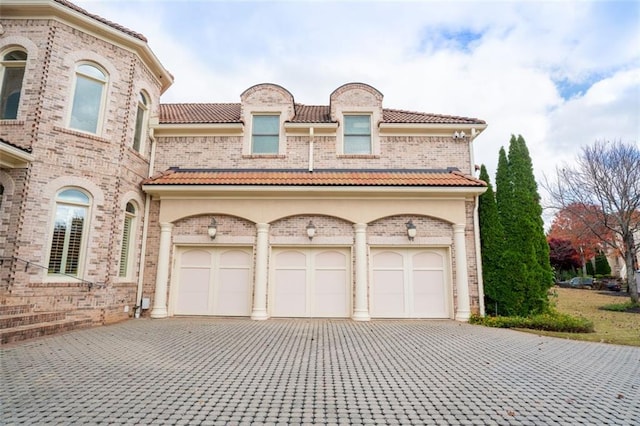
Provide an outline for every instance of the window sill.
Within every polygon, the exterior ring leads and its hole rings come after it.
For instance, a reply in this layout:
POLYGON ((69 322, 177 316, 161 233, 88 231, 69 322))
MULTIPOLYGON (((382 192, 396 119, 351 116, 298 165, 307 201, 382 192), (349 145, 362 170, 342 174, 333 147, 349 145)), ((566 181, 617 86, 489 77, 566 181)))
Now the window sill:
POLYGON ((14 126, 18 126, 25 125, 26 121, 25 120, 11 119, 3 119, 1 120, 0 121, 0 125, 5 126, 5 125, 10 126, 8 125, 14 126))
POLYGON ((89 133, 62 127, 54 126, 54 130, 64 133, 93 140, 107 143, 111 142, 109 140, 101 137, 94 134, 89 133))
POLYGON ((273 159, 282 159, 286 158, 286 156, 281 154, 245 154, 241 156, 243 157, 241 158, 248 159, 258 159, 262 158, 273 159))
POLYGON ((377 154, 339 154, 338 153, 337 158, 347 159, 351 158, 356 159, 377 159, 381 158, 381 156, 377 154))

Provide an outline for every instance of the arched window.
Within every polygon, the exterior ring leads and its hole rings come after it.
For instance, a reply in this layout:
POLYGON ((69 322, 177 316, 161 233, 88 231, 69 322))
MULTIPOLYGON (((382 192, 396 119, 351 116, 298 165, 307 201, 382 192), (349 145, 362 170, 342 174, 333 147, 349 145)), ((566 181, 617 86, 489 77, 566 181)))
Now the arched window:
POLYGON ((119 275, 121 277, 126 277, 129 275, 131 262, 133 253, 132 246, 133 237, 132 235, 135 231, 136 208, 133 203, 129 202, 126 205, 121 252, 120 256, 119 275))
POLYGON ((84 256, 84 243, 90 204, 90 197, 79 189, 69 188, 58 193, 56 200, 56 208, 53 234, 49 256, 48 274, 63 274, 79 276, 81 272, 80 263, 84 256))
POLYGON ((148 100, 146 96, 143 92, 140 92, 138 98, 137 111, 136 118, 134 139, 133 143, 133 147, 136 151, 140 152, 143 146, 142 141, 144 140, 148 114, 149 104, 148 100))
POLYGON ((3 202, 4 191, 4 187, 1 183, 0 186, 0 209, 1 209, 3 202))
POLYGON ((2 55, 2 59, 0 63, 0 70, 2 85, 0 92, 0 119, 17 119, 21 93, 26 64, 27 54, 20 50, 12 50, 2 55))
POLYGON ((70 127, 74 129, 96 134, 102 118, 105 89, 107 81, 107 75, 95 66, 88 64, 79 64, 76 70, 75 79, 75 86, 70 121, 70 127))

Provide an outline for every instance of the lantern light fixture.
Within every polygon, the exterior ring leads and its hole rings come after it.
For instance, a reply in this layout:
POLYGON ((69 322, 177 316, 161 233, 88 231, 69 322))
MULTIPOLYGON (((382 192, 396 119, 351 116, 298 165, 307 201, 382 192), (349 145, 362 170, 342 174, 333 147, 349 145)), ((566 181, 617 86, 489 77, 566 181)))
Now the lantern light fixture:
POLYGON ((316 231, 316 228, 311 219, 306 227, 307 237, 308 235, 309 240, 312 240, 315 235, 316 231))
POLYGON ((415 225, 415 223, 414 225, 411 219, 404 225, 406 225, 408 238, 411 241, 413 241, 417 233, 417 229, 415 225))
POLYGON ((215 219, 216 218, 212 218, 210 224, 209 224, 207 229, 209 237, 213 240, 214 239, 215 239, 217 232, 217 223, 215 219))

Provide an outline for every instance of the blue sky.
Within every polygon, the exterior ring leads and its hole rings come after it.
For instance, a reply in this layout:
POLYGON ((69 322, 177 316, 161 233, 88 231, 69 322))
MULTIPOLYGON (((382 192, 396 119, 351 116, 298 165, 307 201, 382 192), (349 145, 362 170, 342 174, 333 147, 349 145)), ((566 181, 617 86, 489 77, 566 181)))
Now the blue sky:
POLYGON ((328 104, 330 92, 346 82, 361 81, 372 85, 384 94, 384 107, 474 117, 486 120, 489 126, 475 141, 475 162, 486 164, 493 179, 500 146, 507 145, 511 134, 522 134, 526 140, 539 178, 576 157, 580 147, 598 140, 617 140, 638 143, 640 132, 640 2, 630 1, 275 1, 75 0, 78 6, 144 34, 158 57, 175 77, 175 83, 163 96, 162 102, 239 102, 239 95, 250 86, 264 82, 278 83, 289 90, 300 104, 328 104))

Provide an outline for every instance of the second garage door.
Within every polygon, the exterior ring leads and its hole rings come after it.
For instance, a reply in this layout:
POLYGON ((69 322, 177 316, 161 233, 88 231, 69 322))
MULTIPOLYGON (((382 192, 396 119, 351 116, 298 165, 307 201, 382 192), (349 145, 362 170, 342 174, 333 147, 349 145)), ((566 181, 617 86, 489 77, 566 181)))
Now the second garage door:
POLYGON ((448 252, 444 249, 389 249, 380 248, 371 250, 372 266, 371 302, 371 316, 381 318, 450 318, 450 300, 448 288, 448 252))
POLYGON ((273 250, 273 263, 270 300, 271 306, 270 310, 271 316, 280 317, 349 317, 351 309, 349 262, 350 258, 348 249, 322 248, 279 248, 273 250))
POLYGON ((252 252, 250 248, 193 248, 186 247, 177 249, 177 288, 175 292, 174 315, 209 315, 232 316, 247 316, 251 315, 252 291, 252 252))

